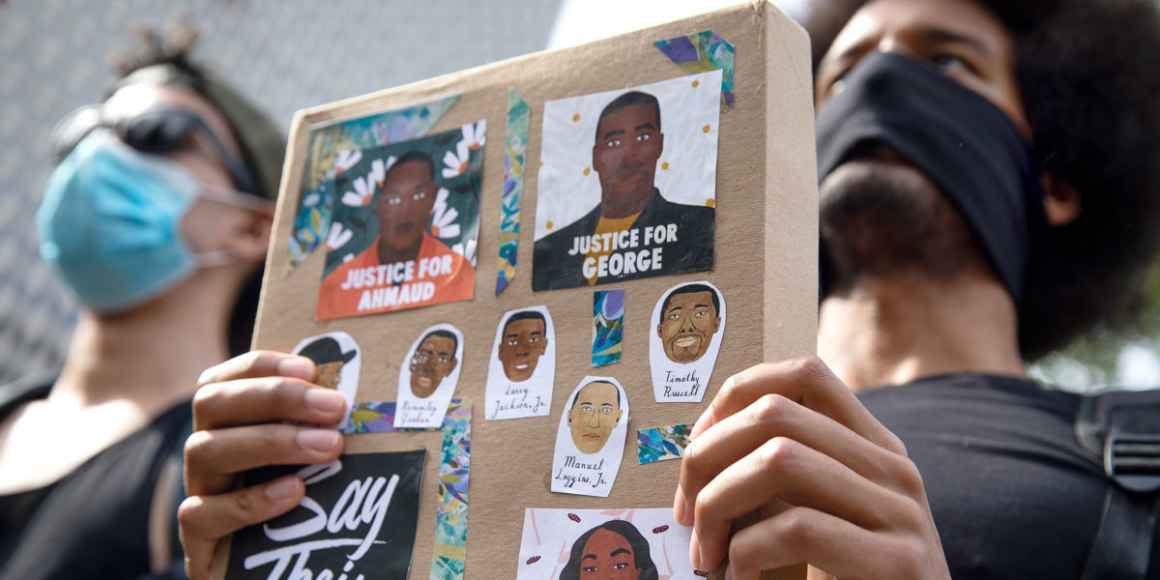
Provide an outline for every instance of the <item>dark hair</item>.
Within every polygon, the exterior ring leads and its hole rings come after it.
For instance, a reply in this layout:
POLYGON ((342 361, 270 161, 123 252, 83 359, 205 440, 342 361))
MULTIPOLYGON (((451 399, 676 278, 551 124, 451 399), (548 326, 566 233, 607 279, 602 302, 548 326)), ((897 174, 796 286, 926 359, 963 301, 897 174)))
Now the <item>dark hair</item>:
MULTIPOLYGON (((253 104, 190 57, 199 37, 198 29, 188 23, 179 22, 163 32, 148 26, 137 27, 134 32, 136 42, 112 58, 118 73, 118 79, 107 93, 106 98, 123 86, 138 83, 148 83, 179 86, 191 90, 205 100, 222 115, 232 136, 240 148, 241 160, 256 178, 258 191, 252 192, 271 199, 276 196, 285 148, 284 134, 281 128, 253 104)), ((235 356, 250 350, 261 288, 264 267, 259 264, 238 290, 230 315, 226 337, 230 355, 235 356)))
POLYGON ((419 343, 420 347, 428 338, 438 337, 450 339, 453 343, 453 350, 458 350, 459 339, 455 334, 447 330, 438 329, 430 332, 423 336, 419 343))
POLYGON ((633 551, 634 564, 638 571, 640 580, 658 580, 658 571, 651 557, 649 544, 637 528, 626 520, 612 520, 593 528, 577 538, 572 547, 569 559, 559 576, 559 580, 579 580, 585 545, 591 536, 599 530, 604 529, 624 537, 629 543, 633 551))
POLYGON ((715 311, 720 317, 720 299, 716 291, 711 287, 705 284, 697 283, 693 283, 679 288, 670 293, 665 299, 660 310, 660 317, 658 324, 664 321, 664 313, 666 312, 673 297, 677 295, 704 292, 708 292, 711 297, 715 311))
POLYGON ((546 320, 544 315, 538 311, 530 310, 525 310, 513 314, 504 324, 504 331, 505 333, 508 326, 516 322, 523 320, 538 320, 544 323, 546 330, 546 320))
POLYGON ((644 104, 652 107, 655 111, 657 122, 657 130, 661 131, 661 111, 658 99, 653 95, 640 91, 633 90, 622 94, 606 105, 599 116, 596 128, 596 139, 598 142, 601 138, 599 133, 600 125, 605 117, 614 112, 631 106, 644 104))
POLYGON ((618 408, 624 406, 621 400, 620 389, 614 384, 609 381, 601 379, 597 379, 589 382, 584 385, 579 389, 576 392, 572 397, 568 405, 568 411, 570 411, 574 406, 581 392, 590 385, 598 383, 608 384, 614 387, 617 397, 618 408))
MULTIPOLYGON (((1015 74, 1033 132, 1036 151, 1045 172, 1080 193, 1082 212, 1073 223, 1049 229, 1034 248, 1025 293, 1018 307, 1020 352, 1031 361, 1064 346, 1090 330, 1139 332, 1140 314, 1148 299, 1146 283, 1160 242, 1160 73, 1160 10, 1150 0, 980 0, 1008 28, 1014 40, 1015 74)), ((819 59, 832 40, 819 33, 819 59)), ((862 3, 850 2, 850 14, 862 3)))
POLYGON ((406 163, 415 162, 421 162, 426 164, 429 170, 430 176, 433 182, 435 179, 435 165, 431 156, 421 151, 408 151, 397 158, 396 162, 388 169, 384 175, 383 181, 386 182, 392 172, 406 163))

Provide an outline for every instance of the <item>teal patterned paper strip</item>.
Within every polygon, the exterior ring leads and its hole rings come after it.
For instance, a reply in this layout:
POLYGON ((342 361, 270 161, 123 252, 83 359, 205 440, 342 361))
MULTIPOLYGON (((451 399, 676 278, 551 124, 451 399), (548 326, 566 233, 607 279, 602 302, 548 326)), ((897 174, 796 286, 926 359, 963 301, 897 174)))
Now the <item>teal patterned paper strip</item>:
POLYGON ((710 30, 673 38, 655 41, 655 46, 675 64, 688 73, 706 72, 717 69, 722 69, 722 95, 728 108, 732 108, 734 101, 734 67, 735 49, 733 45, 716 33, 710 30))
POLYGON ((691 431, 691 425, 685 424, 647 428, 638 430, 638 463, 642 465, 656 462, 681 458, 685 449, 689 443, 689 435, 691 431))
POLYGON ((621 359, 624 322, 625 290, 621 289, 595 291, 593 301, 594 327, 591 358, 593 367, 597 368, 619 363, 621 359))
POLYGON ((443 424, 441 459, 438 474, 439 493, 436 517, 435 541, 430 580, 460 580, 464 577, 468 528, 469 485, 471 440, 471 405, 457 405, 449 409, 443 424))
POLYGON ((497 276, 495 294, 500 295, 512 282, 517 272, 521 201, 524 185, 525 166, 531 110, 527 102, 522 99, 515 88, 508 91, 507 133, 505 143, 504 166, 504 181, 501 205, 497 276))

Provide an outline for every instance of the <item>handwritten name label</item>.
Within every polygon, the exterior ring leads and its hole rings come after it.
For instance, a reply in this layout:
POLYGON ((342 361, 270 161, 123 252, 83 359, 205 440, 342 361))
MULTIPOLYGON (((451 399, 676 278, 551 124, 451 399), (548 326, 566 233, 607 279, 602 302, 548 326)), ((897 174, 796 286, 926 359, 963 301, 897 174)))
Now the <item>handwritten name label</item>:
POLYGON ((611 485, 610 481, 605 476, 605 459, 599 459, 580 457, 573 455, 566 455, 564 459, 563 466, 559 467, 552 478, 559 483, 565 490, 572 490, 580 488, 590 490, 599 490, 611 485))
POLYGON ((488 420, 498 420, 547 415, 549 411, 549 401, 540 393, 540 389, 532 387, 526 384, 514 384, 508 383, 499 396, 494 398, 488 411, 488 420))
POLYGON ((432 401, 424 400, 401 400, 397 407, 398 418, 395 426, 412 427, 424 427, 430 425, 445 408, 432 401))
POLYGON ((691 370, 687 372, 677 373, 671 370, 664 370, 665 375, 663 386, 663 397, 667 399, 686 398, 698 398, 702 395, 703 381, 696 370, 691 370))

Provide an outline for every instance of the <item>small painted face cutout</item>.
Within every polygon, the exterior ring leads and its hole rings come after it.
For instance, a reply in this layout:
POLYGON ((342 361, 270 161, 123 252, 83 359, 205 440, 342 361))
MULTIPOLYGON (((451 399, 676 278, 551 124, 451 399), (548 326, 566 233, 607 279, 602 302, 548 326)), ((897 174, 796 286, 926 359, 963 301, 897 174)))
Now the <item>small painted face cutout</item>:
POLYGON ((454 371, 458 363, 456 356, 456 340, 447 336, 437 335, 428 335, 422 342, 414 354, 410 362, 410 386, 412 394, 419 398, 427 398, 438 388, 443 379, 454 371))
POLYGON ((341 373, 344 363, 340 361, 318 364, 318 371, 317 384, 326 388, 337 389, 341 377, 341 373))
POLYGON ((708 350, 714 334, 718 331, 720 324, 719 314, 711 290, 683 293, 673 293, 668 299, 662 311, 657 330, 666 355, 671 361, 681 363, 691 363, 701 358, 708 350))
POLYGON ((580 578, 595 580, 639 580, 640 571, 636 567, 633 547, 625 537, 608 529, 600 529, 591 535, 585 544, 580 565, 580 578))
POLYGON ((593 454, 601 451, 608 440, 612 431, 620 419, 621 407, 619 392, 615 386, 606 382, 593 382, 582 388, 569 412, 569 427, 574 444, 579 451, 586 454, 593 454))
POLYGON ((546 325, 543 318, 524 318, 508 322, 502 333, 498 356, 508 380, 515 382, 527 381, 536 370, 539 361, 547 346, 546 325))

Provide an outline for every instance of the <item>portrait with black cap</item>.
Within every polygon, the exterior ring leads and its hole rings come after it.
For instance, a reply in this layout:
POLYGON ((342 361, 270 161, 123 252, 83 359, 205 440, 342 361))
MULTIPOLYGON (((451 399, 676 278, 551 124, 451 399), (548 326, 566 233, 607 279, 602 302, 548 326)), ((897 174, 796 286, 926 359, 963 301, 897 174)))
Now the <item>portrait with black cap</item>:
POLYGON ((350 335, 344 332, 338 331, 303 339, 294 349, 293 353, 308 358, 314 362, 317 368, 317 376, 315 383, 324 387, 339 390, 347 400, 347 411, 352 408, 357 392, 361 359, 359 346, 350 335))

